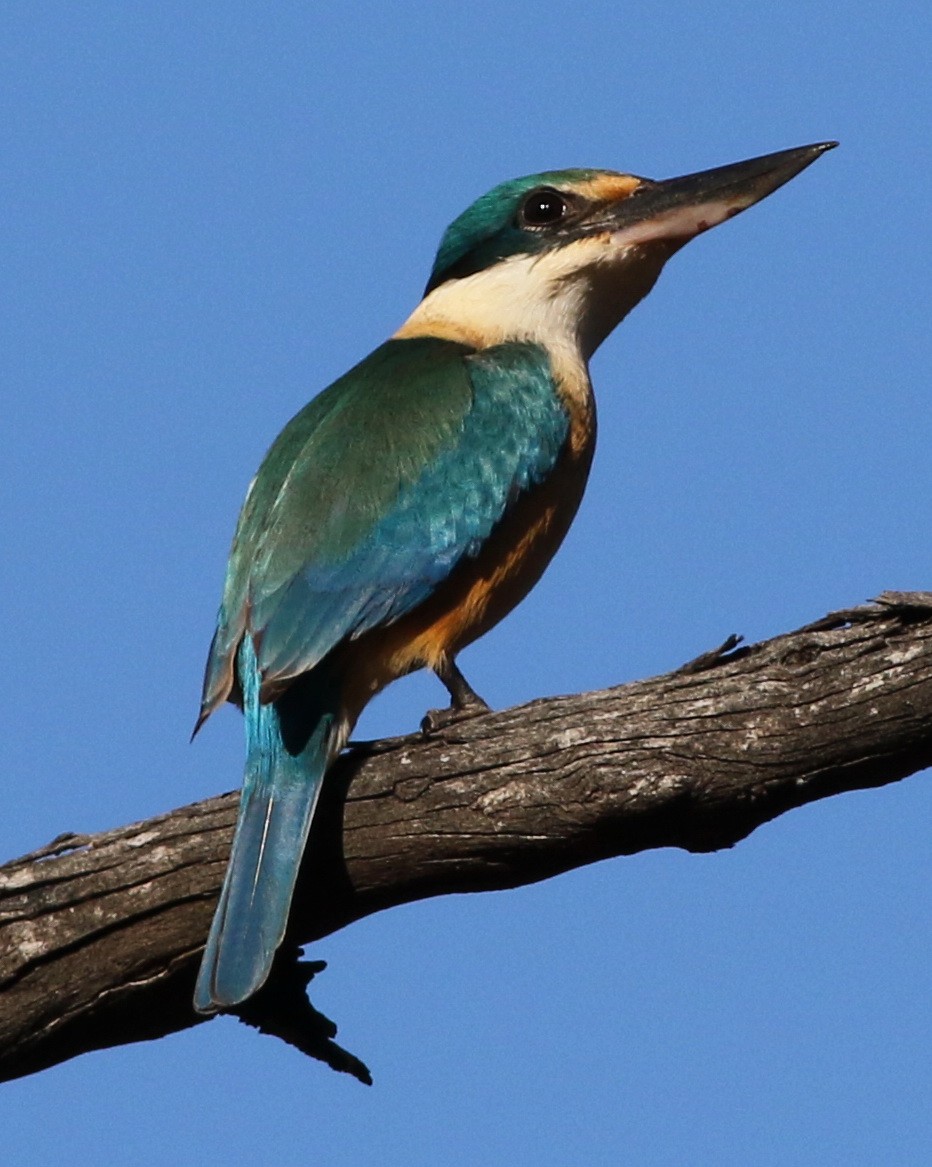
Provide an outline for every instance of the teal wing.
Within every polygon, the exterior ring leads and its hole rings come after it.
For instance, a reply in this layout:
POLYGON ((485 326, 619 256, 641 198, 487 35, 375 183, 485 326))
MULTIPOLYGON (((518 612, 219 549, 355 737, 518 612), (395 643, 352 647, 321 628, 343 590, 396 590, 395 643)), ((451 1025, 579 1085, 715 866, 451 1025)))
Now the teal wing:
POLYGON ((425 338, 390 341, 318 397, 287 426, 267 456, 247 497, 234 541, 222 605, 205 678, 203 717, 227 696, 233 683, 235 653, 245 633, 252 637, 264 686, 272 686, 314 668, 339 642, 395 620, 425 600, 463 557, 474 555, 515 498, 548 475, 565 444, 569 421, 542 348, 516 343, 478 351, 449 342, 425 338))

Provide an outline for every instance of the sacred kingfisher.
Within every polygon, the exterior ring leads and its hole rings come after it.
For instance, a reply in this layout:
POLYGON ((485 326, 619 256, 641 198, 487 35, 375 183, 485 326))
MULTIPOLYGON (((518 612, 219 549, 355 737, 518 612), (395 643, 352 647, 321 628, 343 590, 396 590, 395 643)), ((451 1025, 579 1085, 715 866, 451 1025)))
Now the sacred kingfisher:
POLYGON ((193 1004, 203 1014, 236 1007, 263 986, 284 936, 295 883, 324 776, 366 703, 391 681, 423 666, 433 670, 451 693, 451 717, 486 708, 455 665, 458 652, 501 620, 533 587, 568 530, 584 491, 595 443, 595 408, 587 365, 595 349, 652 287, 667 259, 687 241, 758 202, 837 144, 827 141, 661 182, 614 171, 575 169, 539 173, 499 185, 472 204, 444 233, 422 301, 392 337, 305 406, 274 441, 249 489, 234 536, 215 634, 209 651, 198 726, 228 699, 244 710, 247 748, 245 779, 229 863, 201 965, 193 1004))

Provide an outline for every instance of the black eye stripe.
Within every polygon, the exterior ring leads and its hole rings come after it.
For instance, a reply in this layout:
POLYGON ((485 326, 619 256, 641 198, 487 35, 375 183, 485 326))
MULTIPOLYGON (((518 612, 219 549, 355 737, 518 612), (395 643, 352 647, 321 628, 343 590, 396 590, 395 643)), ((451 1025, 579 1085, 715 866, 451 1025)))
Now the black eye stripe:
POLYGON ((565 217, 568 207, 566 199, 557 191, 551 188, 540 188, 527 195, 518 214, 521 225, 531 227, 543 227, 557 223, 565 217))

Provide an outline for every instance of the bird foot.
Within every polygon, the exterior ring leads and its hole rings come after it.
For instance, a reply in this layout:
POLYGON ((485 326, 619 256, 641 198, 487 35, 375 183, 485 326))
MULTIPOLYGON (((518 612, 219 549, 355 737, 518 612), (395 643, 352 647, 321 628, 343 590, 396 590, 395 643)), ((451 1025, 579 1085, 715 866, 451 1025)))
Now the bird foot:
POLYGON ((741 649, 737 654, 733 652, 744 639, 743 635, 731 634, 724 642, 712 650, 702 654, 675 670, 675 675, 687 675, 699 673, 711 669, 729 659, 734 659, 746 653, 748 649, 741 649))
POLYGON ((429 710, 422 719, 420 726, 423 736, 427 737, 454 724, 491 712, 491 708, 480 698, 475 695, 472 699, 457 703, 452 703, 449 707, 429 710))

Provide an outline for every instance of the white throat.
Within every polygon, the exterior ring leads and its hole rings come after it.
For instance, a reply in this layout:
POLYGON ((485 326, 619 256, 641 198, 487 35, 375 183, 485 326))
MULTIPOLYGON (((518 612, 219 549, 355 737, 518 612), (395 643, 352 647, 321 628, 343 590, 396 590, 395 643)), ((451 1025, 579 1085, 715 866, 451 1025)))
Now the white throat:
POLYGON ((614 246, 611 234, 587 237, 557 250, 511 257, 475 274, 442 283, 424 298, 395 336, 399 338, 428 335, 441 336, 481 348, 509 341, 530 341, 547 349, 558 368, 584 367, 597 347, 635 304, 651 289, 667 255, 651 248, 614 246))

